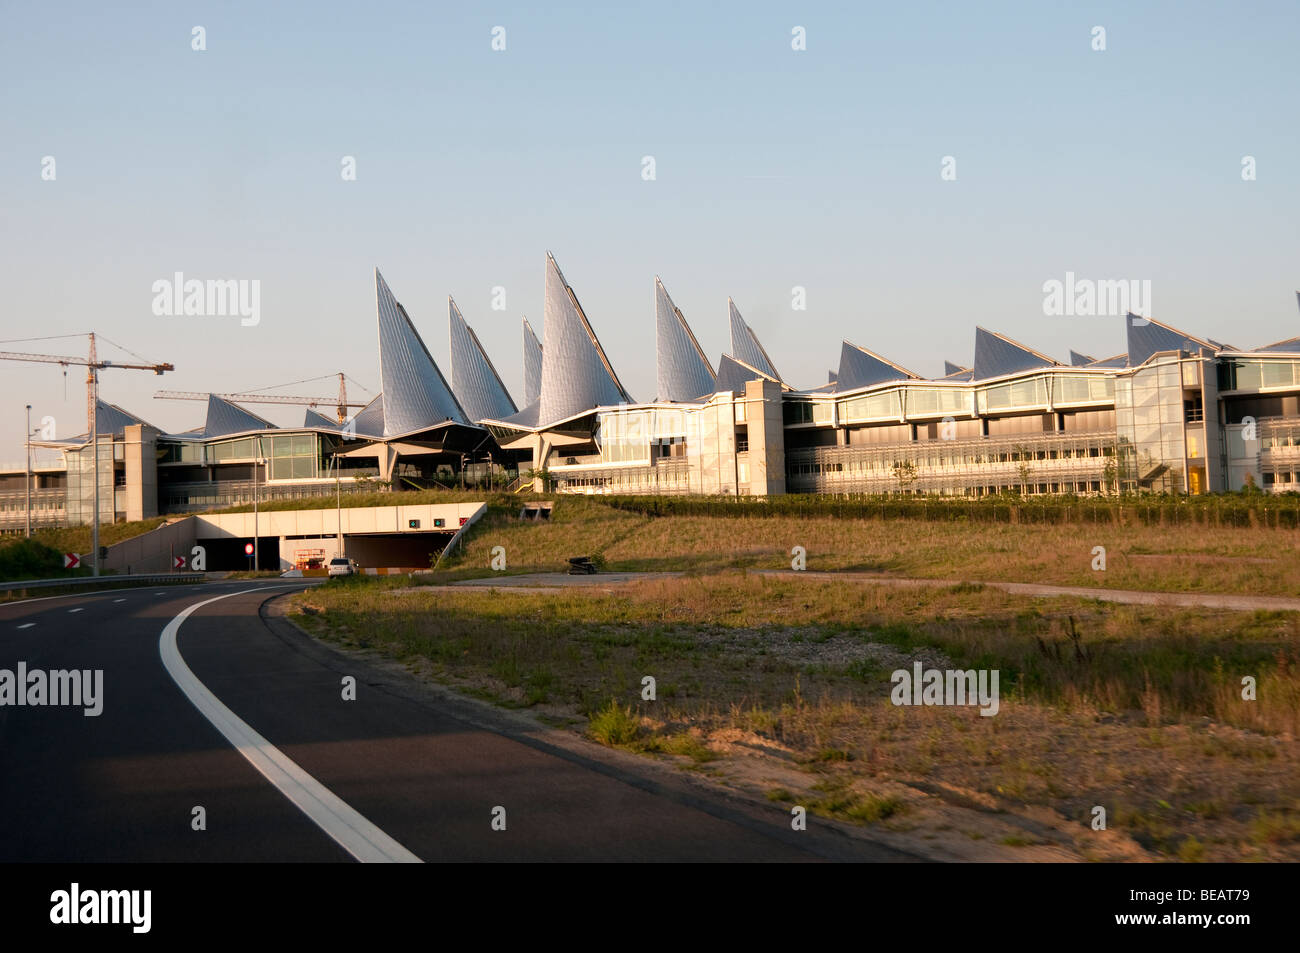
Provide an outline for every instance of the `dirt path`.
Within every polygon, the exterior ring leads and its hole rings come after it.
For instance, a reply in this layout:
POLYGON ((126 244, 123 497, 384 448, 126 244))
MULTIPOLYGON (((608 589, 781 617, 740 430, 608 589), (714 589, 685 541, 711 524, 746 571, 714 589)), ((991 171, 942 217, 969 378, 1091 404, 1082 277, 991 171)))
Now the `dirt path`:
MULTIPOLYGON (((1114 603, 1252 611, 1300 611, 1300 598, 1212 593, 1147 591, 1048 585, 1044 584, 887 576, 879 573, 770 570, 756 570, 755 574, 776 577, 910 587, 950 587, 960 585, 980 585, 1017 595, 1044 597, 1071 596, 1114 603)), ((507 588, 523 591, 549 592, 574 587, 611 591, 641 579, 681 576, 681 572, 613 572, 584 576, 574 576, 557 572, 469 579, 445 585, 392 590, 401 592, 469 587, 507 588)))

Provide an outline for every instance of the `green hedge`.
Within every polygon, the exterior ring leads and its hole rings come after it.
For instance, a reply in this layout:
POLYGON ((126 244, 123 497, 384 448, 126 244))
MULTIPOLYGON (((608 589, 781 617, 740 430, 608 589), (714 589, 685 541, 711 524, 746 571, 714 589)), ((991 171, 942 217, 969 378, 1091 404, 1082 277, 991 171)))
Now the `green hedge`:
POLYGON ((34 539, 23 538, 0 546, 0 580, 11 581, 23 579, 44 578, 64 575, 62 553, 53 547, 34 539))
POLYGON ((1155 525, 1166 524, 1193 524, 1217 526, 1300 528, 1300 495, 1227 494, 1191 497, 1167 496, 1139 496, 1116 498, 994 496, 977 499, 883 496, 824 496, 799 494, 766 498, 677 496, 592 496, 608 506, 649 516, 761 517, 786 516, 805 518, 893 519, 1046 524, 1098 523, 1155 525))

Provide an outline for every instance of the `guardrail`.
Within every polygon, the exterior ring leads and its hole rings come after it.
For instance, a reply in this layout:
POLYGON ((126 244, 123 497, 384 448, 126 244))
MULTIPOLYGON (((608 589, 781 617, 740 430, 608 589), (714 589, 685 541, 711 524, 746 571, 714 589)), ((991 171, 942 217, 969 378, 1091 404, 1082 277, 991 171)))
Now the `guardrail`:
POLYGON ((90 576, 59 579, 26 580, 0 583, 0 592, 24 591, 28 589, 35 589, 90 585, 98 585, 122 582, 134 582, 158 584, 172 582, 187 582, 202 581, 206 574, 199 572, 188 573, 162 573, 90 576))

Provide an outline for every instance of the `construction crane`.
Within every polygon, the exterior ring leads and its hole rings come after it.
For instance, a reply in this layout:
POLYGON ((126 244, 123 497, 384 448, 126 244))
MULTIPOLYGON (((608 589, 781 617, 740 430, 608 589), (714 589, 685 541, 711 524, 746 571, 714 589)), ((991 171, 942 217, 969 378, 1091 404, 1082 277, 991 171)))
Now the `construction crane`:
POLYGON ((98 429, 96 412, 98 400, 98 373, 100 369, 148 370, 160 376, 167 371, 175 371, 172 363, 123 363, 98 359, 95 332, 88 332, 89 344, 88 357, 84 359, 67 356, 0 351, 0 360, 6 360, 60 364, 65 367, 72 366, 87 366, 87 432, 92 446, 94 474, 93 479, 92 555, 94 576, 100 575, 99 542, 99 523, 100 519, 98 429))
POLYGON ((314 397, 268 394, 252 392, 210 394, 201 392, 171 391, 163 390, 155 392, 154 397, 158 399, 199 400, 205 401, 211 396, 246 403, 286 404, 303 405, 314 408, 318 406, 334 404, 338 423, 347 421, 349 407, 365 407, 367 402, 349 402, 347 398, 345 375, 341 372, 337 375, 339 379, 339 392, 337 398, 314 397))

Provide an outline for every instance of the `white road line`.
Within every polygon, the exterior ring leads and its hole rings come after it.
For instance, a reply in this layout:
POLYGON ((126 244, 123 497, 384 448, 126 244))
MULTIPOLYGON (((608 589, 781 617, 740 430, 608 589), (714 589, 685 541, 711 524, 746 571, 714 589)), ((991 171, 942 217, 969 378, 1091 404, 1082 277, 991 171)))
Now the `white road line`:
POLYGON ((83 611, 83 607, 73 608, 68 610, 69 613, 75 613, 83 611))
POLYGON ((27 623, 21 624, 16 627, 19 629, 26 629, 34 626, 37 623, 31 622, 27 623))
POLYGON ((229 709, 196 677, 179 653, 177 635, 182 623, 198 608, 229 597, 274 587, 258 587, 211 598, 187 607, 167 624, 160 637, 159 650, 164 666, 183 693, 251 765, 338 844, 359 861, 421 863, 420 859, 347 804, 275 747, 229 709))
POLYGON ((119 598, 112 601, 115 603, 121 603, 127 601, 125 598, 119 598))
POLYGON ((156 592, 154 593, 156 596, 160 596, 165 595, 165 592, 156 592))

